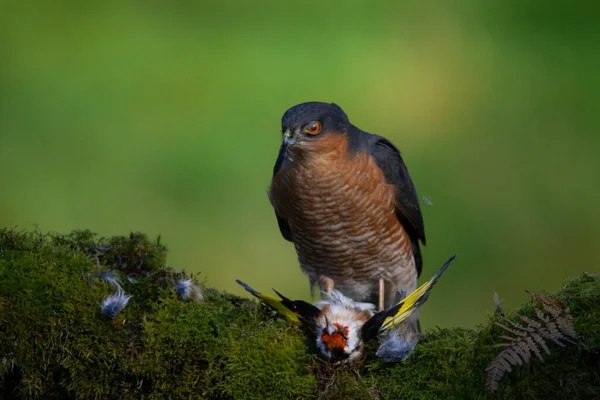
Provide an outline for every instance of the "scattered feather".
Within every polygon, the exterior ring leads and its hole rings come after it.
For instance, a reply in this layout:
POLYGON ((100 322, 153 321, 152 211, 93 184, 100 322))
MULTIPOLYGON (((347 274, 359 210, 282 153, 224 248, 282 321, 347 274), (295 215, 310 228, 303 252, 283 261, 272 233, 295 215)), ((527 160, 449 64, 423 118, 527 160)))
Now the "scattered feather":
POLYGON ((503 351, 499 353, 487 368, 487 380, 486 384, 490 392, 494 393, 497 389, 500 381, 506 373, 512 371, 512 366, 521 365, 529 362, 533 353, 542 363, 544 361, 541 350, 550 355, 550 350, 546 343, 548 340, 564 347, 566 342, 574 343, 577 338, 572 322, 572 317, 556 299, 549 296, 528 291, 532 298, 532 308, 537 318, 517 315, 524 324, 510 320, 502 316, 496 324, 512 335, 500 336, 509 342, 494 344, 493 348, 506 347, 503 351))
POLYGON ((175 292, 180 296, 182 300, 187 301, 199 301, 203 300, 203 296, 201 290, 195 285, 191 279, 186 280, 179 280, 174 287, 175 292))
POLYGON ((422 198, 424 202, 430 206, 433 206, 433 203, 430 197, 425 195, 423 195, 422 198))
POLYGON ((501 301, 497 292, 494 292, 493 299, 493 300, 496 305, 496 309, 495 313, 500 315, 503 316, 504 316, 503 310, 502 305, 503 307, 503 302, 501 301))
POLYGON ((103 280, 107 282, 118 290, 121 289, 120 282, 120 280, 117 275, 115 271, 109 270, 100 273, 100 278, 103 280))
POLYGON ((127 276, 128 281, 133 284, 136 284, 137 283, 136 279, 130 276, 127 276))
POLYGON ((101 313, 113 319, 125 308, 129 301, 132 296, 130 295, 125 295, 124 291, 119 287, 116 293, 109 295, 102 301, 101 306, 101 313))

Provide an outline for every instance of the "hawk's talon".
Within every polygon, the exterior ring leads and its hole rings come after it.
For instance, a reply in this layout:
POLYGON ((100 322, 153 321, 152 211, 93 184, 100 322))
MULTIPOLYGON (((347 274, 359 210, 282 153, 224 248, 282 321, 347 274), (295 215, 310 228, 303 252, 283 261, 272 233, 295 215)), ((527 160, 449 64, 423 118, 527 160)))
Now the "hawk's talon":
POLYGON ((334 283, 333 279, 325 277, 321 277, 320 280, 320 284, 321 290, 327 294, 329 297, 334 287, 334 283))

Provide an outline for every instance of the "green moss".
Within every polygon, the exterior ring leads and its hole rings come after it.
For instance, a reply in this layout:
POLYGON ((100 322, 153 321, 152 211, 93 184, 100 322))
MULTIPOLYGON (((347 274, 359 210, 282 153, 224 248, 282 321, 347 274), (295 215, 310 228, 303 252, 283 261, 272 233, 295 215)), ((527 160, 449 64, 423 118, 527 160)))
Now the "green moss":
MULTIPOLYGON (((489 323, 474 329, 437 329, 429 332, 408 361, 396 365, 382 363, 371 354, 361 365, 332 366, 318 357, 314 345, 299 329, 256 302, 205 288, 202 302, 183 302, 172 288, 178 280, 188 276, 165 266, 166 248, 157 240, 151 240, 142 234, 105 239, 86 231, 76 231, 68 235, 42 235, 37 232, 0 230, 0 391, 8 396, 16 394, 29 398, 56 396, 83 398, 209 398, 213 399, 294 398, 352 399, 379 398, 489 398, 485 385, 485 369, 497 353, 490 345, 501 342, 502 329, 494 325, 495 316, 490 316, 489 323), (114 289, 98 276, 105 270, 116 271, 125 292, 133 296, 125 309, 113 320, 101 315, 99 304, 114 289), (134 284, 126 278, 135 277, 134 284)), ((554 295, 566 305, 573 316, 580 342, 564 349, 554 345, 543 363, 536 359, 508 374, 500 384, 496 398, 600 398, 600 277, 584 274, 570 280, 554 295)), ((516 312, 532 315, 531 304, 525 304, 516 312)))
POLYGON ((233 333, 223 364, 223 378, 222 382, 224 394, 233 398, 252 398, 257 399, 306 398, 311 396, 315 389, 315 377, 307 370, 307 365, 314 359, 314 355, 308 354, 304 345, 304 339, 301 333, 297 328, 289 326, 288 322, 280 321, 257 322, 257 324, 248 326, 233 333))

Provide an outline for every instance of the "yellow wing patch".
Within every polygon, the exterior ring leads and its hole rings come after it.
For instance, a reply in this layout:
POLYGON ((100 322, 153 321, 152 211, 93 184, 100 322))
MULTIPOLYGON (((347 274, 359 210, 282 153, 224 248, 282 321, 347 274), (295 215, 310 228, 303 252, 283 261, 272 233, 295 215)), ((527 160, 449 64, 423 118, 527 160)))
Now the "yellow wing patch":
POLYGON ((279 297, 267 294, 262 293, 255 290, 240 280, 235 281, 242 286, 246 290, 254 296, 256 297, 273 309, 283 315, 291 321, 300 324, 300 320, 299 315, 288 308, 282 303, 283 299, 279 297))
POLYGON ((395 314, 385 319, 380 329, 380 332, 386 331, 402 322, 412 314, 427 300, 429 293, 435 284, 457 255, 453 255, 440 269, 434 276, 401 301, 394 306, 393 309, 398 308, 395 314))

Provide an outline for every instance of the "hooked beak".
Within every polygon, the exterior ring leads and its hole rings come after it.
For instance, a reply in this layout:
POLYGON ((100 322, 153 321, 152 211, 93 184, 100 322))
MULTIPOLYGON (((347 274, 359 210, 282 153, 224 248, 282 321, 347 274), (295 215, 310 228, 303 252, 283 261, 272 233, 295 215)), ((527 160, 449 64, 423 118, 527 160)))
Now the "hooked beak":
POLYGON ((293 145, 297 140, 294 134, 294 133, 289 130, 286 130, 283 135, 283 145, 287 147, 293 145))

